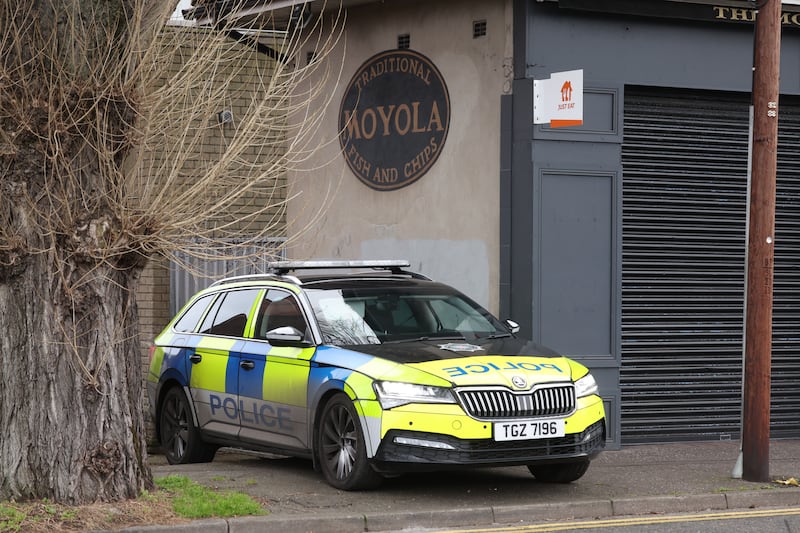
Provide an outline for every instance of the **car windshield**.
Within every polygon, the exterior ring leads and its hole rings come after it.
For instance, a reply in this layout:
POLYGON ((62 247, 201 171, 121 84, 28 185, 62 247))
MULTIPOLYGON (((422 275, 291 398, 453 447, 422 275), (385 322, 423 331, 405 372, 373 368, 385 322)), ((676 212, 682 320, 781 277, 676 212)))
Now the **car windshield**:
POLYGON ((430 288, 416 287, 404 287, 307 289, 307 293, 315 314, 325 343, 336 345, 375 344, 433 338, 473 339, 509 335, 508 331, 484 309, 458 292, 441 286, 430 288))

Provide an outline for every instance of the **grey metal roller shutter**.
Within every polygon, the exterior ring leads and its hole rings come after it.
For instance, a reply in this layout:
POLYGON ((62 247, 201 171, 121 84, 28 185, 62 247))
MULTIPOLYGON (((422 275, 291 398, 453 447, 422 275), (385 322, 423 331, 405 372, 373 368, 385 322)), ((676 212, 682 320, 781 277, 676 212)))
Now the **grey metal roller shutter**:
POLYGON ((776 218, 775 272, 773 314, 772 385, 771 404, 771 436, 776 437, 800 437, 800 99, 781 97, 779 124, 778 171, 776 218))
MULTIPOLYGON (((743 309, 748 118, 748 95, 626 87, 623 156, 623 227, 621 429, 623 443, 702 439, 737 438, 740 429, 743 309)), ((800 338, 800 216, 800 163, 800 111, 781 101, 781 137, 790 137, 779 149, 779 210, 777 228, 773 368, 773 436, 800 435, 800 338)))

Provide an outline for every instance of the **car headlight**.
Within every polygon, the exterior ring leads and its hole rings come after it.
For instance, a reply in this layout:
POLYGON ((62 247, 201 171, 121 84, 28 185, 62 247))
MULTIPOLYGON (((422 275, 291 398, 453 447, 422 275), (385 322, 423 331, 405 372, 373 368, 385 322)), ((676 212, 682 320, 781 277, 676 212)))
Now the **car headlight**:
POLYGON ((575 383, 575 393, 578 398, 598 393, 598 387, 595 379, 591 374, 587 374, 587 375, 579 379, 575 383))
POLYGON ((400 382, 382 381, 374 382, 374 388, 383 409, 387 409, 411 403, 456 403, 450 388, 431 386, 400 382))

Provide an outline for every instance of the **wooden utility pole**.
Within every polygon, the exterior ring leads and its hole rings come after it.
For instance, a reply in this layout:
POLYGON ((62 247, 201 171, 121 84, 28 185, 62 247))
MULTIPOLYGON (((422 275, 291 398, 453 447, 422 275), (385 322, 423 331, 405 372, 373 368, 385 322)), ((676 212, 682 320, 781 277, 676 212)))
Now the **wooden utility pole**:
POLYGON ((756 20, 754 45, 753 104, 752 174, 750 205, 750 225, 748 231, 748 277, 747 281, 743 420, 742 429, 743 479, 750 481, 769 481, 770 397, 771 371, 774 237, 777 158, 778 114, 781 21, 781 0, 762 0, 756 20))

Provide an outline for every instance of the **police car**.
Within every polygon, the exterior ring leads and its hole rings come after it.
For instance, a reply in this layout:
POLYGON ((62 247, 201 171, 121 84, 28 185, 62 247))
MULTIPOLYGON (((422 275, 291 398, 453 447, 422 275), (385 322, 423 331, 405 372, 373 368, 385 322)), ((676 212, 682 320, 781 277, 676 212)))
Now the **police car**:
POLYGON ((228 446, 309 458, 330 485, 343 490, 375 488, 385 476, 409 471, 525 464, 538 481, 568 483, 580 478, 605 442, 604 406, 594 379, 585 366, 515 336, 518 326, 510 321, 502 323, 458 290, 407 270, 407 261, 330 261, 326 262, 280 262, 270 264, 271 274, 224 279, 195 295, 154 341, 147 383, 150 407, 166 457, 171 464, 211 461, 219 447, 228 446))

